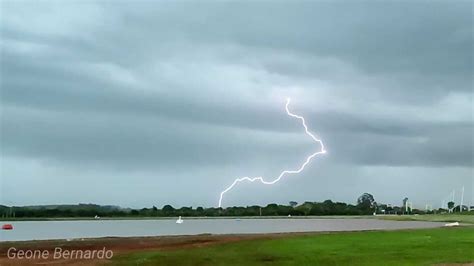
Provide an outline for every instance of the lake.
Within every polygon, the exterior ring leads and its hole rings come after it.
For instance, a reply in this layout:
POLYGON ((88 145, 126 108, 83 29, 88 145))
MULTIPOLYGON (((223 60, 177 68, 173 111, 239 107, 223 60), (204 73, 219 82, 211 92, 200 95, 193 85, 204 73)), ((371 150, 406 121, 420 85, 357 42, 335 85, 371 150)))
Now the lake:
POLYGON ((392 221, 363 218, 309 218, 305 219, 291 218, 253 219, 185 219, 183 224, 176 224, 174 219, 146 220, 106 220, 66 221, 26 221, 0 222, 0 224, 10 223, 14 226, 14 230, 0 230, 0 241, 15 241, 86 238, 111 237, 152 236, 210 234, 244 234, 267 233, 303 232, 342 231, 369 230, 390 230, 401 229, 430 228, 442 226, 444 223, 412 221, 392 221))

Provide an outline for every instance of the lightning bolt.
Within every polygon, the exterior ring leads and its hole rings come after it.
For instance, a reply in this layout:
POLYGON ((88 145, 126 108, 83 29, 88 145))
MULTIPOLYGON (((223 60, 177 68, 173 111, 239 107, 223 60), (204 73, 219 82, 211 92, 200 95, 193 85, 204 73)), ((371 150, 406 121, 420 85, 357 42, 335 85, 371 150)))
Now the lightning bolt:
POLYGON ((271 185, 276 183, 287 174, 297 174, 304 170, 307 164, 309 164, 314 157, 320 154, 326 153, 323 142, 312 134, 308 129, 304 117, 294 114, 289 110, 290 98, 288 98, 285 107, 287 114, 290 116, 301 120, 303 126, 306 134, 310 136, 315 142, 319 143, 321 150, 314 153, 307 157, 303 164, 296 170, 283 170, 278 177, 271 181, 266 181, 261 177, 244 177, 235 179, 233 183, 228 187, 220 193, 219 204, 218 206, 221 207, 222 205, 222 200, 225 193, 229 191, 237 184, 243 181, 248 181, 250 182, 259 181, 263 184, 267 185, 271 185))

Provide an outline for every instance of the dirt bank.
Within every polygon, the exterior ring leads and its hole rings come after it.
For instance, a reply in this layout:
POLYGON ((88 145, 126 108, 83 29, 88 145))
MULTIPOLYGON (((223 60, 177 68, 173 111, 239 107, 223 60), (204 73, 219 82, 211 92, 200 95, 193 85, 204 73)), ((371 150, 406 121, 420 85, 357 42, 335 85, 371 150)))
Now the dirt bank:
POLYGON ((91 259, 83 258, 55 259, 53 255, 56 249, 59 248, 63 251, 81 250, 82 252, 105 249, 113 251, 113 256, 130 252, 152 250, 168 250, 200 247, 251 239, 265 239, 282 237, 286 236, 307 234, 309 233, 287 233, 283 234, 267 234, 245 235, 208 235, 186 236, 135 237, 117 238, 118 237, 87 239, 59 240, 25 241, 0 243, 0 265, 94 265, 108 264, 109 260, 95 258, 91 259), (8 250, 13 247, 17 250, 10 250, 10 257, 13 254, 19 255, 18 250, 28 251, 26 250, 45 252, 46 250, 49 254, 46 259, 39 256, 29 259, 21 259, 17 258, 13 259, 8 258, 8 250))

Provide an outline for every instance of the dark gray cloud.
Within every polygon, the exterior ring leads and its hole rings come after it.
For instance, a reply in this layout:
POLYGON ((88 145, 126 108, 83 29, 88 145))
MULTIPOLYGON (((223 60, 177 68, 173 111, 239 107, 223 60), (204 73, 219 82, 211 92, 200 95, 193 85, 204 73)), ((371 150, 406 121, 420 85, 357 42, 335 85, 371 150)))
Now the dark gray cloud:
MULTIPOLYGON (((367 189, 383 197, 378 201, 396 201, 401 195, 383 193, 387 182, 406 187, 395 181, 397 173, 404 178, 430 183, 435 191, 418 195, 413 189, 412 196, 418 198, 420 205, 443 196, 452 177, 456 175, 456 186, 473 186, 473 146, 472 71, 473 67, 472 2, 417 2, 413 3, 341 2, 239 2, 175 3, 43 2, 39 3, 3 1, 1 21, 1 177, 3 184, 1 201, 18 203, 95 201, 101 203, 114 203, 125 190, 136 199, 121 204, 159 204, 164 203, 212 205, 216 194, 238 175, 275 175, 284 167, 293 167, 316 148, 302 132, 300 124, 285 115, 284 109, 285 97, 292 97, 292 111, 305 116, 311 129, 325 141, 330 153, 316 162, 298 182, 291 181, 291 186, 315 186, 315 192, 297 196, 283 185, 275 187, 279 194, 257 186, 243 186, 251 193, 261 194, 254 202, 289 201, 292 197, 301 200, 321 200, 329 196, 342 200, 352 200, 367 181, 367 189), (113 187, 115 191, 101 197, 84 197, 84 187, 77 183, 77 192, 62 185, 82 180, 97 180, 99 188, 113 187), (29 193, 39 186, 29 185, 42 180, 57 184, 43 193, 29 193), (196 186, 200 192, 187 200, 167 192, 179 190, 185 195, 196 186), (8 194, 21 187, 26 194, 8 194), (136 181, 150 185, 145 188, 136 185, 136 181)), ((232 204, 252 203, 241 198, 236 191, 232 204)))

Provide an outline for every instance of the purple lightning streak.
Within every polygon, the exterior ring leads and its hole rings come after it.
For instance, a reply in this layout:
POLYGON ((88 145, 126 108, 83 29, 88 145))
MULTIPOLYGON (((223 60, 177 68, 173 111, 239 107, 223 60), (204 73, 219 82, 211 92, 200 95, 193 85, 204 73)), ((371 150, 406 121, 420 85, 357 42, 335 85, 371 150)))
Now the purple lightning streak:
POLYGON ((271 185, 277 183, 281 178, 287 174, 297 174, 304 170, 307 164, 309 164, 314 157, 320 154, 326 153, 323 142, 317 138, 308 130, 304 117, 291 113, 288 107, 290 103, 290 98, 288 98, 285 108, 288 115, 295 118, 301 120, 303 126, 306 134, 310 136, 315 142, 319 143, 321 150, 314 153, 307 157, 304 163, 300 166, 298 170, 285 170, 275 179, 271 181, 266 181, 261 177, 254 177, 252 178, 248 177, 244 177, 235 179, 233 183, 228 187, 220 193, 219 204, 218 206, 221 207, 222 205, 222 200, 225 193, 231 190, 234 186, 240 182, 245 181, 253 182, 258 180, 263 184, 267 185, 271 185))

